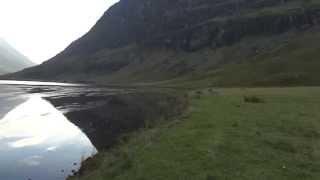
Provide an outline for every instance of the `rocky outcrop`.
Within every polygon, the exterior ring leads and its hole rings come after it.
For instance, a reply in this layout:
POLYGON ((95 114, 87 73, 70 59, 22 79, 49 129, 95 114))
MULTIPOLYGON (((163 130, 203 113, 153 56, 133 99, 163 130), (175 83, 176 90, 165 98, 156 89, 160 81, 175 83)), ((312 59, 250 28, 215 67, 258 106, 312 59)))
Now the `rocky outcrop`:
POLYGON ((315 24, 311 21, 318 21, 319 17, 319 9, 306 7, 306 9, 294 4, 303 2, 303 0, 286 0, 282 1, 272 0, 200 0, 130 0, 122 0, 110 8, 88 34, 74 43, 57 57, 56 60, 66 56, 71 56, 85 54, 91 54, 104 49, 112 49, 124 47, 133 43, 154 43, 159 42, 172 46, 176 46, 190 48, 202 46, 207 43, 200 41, 218 41, 215 43, 221 43, 226 44, 237 39, 242 35, 251 35, 259 33, 271 32, 278 33, 288 29, 306 24, 315 24), (279 12, 272 12, 264 14, 255 14, 264 8, 280 8, 279 12), (260 28, 264 28, 262 32, 260 28))
POLYGON ((276 14, 268 13, 258 16, 251 15, 236 17, 229 18, 226 20, 214 20, 207 22, 198 25, 193 28, 187 29, 184 33, 180 32, 179 36, 184 35, 184 38, 177 44, 181 44, 187 50, 196 50, 205 46, 210 46, 214 48, 232 44, 239 41, 244 37, 260 36, 264 36, 278 34, 286 32, 293 29, 302 30, 320 24, 320 9, 309 9, 305 10, 301 9, 294 9, 287 13, 281 14, 276 14))

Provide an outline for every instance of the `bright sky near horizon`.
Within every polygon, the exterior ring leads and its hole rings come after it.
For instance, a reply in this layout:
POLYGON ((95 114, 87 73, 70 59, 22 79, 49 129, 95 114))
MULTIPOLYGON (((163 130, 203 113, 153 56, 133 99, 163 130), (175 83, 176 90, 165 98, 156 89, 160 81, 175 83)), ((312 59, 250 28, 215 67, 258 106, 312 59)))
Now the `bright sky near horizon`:
POLYGON ((0 0, 0 37, 3 38, 19 51, 22 53, 35 63, 40 63, 54 56, 67 47, 70 43, 83 35, 92 27, 108 8, 119 0, 0 0))

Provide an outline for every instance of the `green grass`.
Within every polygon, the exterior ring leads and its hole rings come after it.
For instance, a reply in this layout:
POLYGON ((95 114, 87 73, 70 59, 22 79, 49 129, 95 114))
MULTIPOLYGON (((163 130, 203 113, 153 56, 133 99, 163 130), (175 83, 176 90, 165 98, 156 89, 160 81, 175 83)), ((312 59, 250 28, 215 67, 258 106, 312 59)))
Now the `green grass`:
POLYGON ((166 180, 195 180, 218 180, 223 179, 264 180, 293 180, 310 179, 319 180, 320 174, 320 88, 266 88, 244 89, 219 89, 212 92, 208 91, 196 92, 192 94, 190 113, 168 124, 163 124, 154 129, 144 130, 132 135, 130 140, 107 152, 102 152, 94 160, 87 162, 94 166, 90 169, 90 165, 87 165, 89 169, 78 179, 83 180, 166 180), (245 96, 256 97, 264 101, 260 103, 252 103, 243 101, 245 96))
POLYGON ((165 81, 158 82, 159 85, 165 85, 169 86, 197 88, 202 87, 233 87, 282 86, 318 86, 320 81, 319 66, 320 68, 320 43, 320 33, 316 29, 303 33, 291 32, 280 36, 247 38, 236 44, 214 50, 205 50, 209 54, 208 57, 199 56, 204 52, 199 52, 198 57, 192 61, 201 61, 201 59, 207 59, 204 67, 197 67, 192 74, 165 81), (212 65, 215 61, 222 62, 218 65, 212 65))

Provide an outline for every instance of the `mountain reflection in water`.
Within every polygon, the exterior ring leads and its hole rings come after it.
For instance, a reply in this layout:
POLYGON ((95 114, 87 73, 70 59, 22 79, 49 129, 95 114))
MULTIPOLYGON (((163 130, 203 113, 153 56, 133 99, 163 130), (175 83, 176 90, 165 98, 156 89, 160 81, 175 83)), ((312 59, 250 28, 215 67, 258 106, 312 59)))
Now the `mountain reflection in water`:
POLYGON ((48 102, 37 95, 31 95, 27 100, 19 105, 3 116, 0 122, 0 180, 22 180, 26 179, 39 180, 63 180, 70 174, 72 170, 77 170, 82 160, 96 153, 97 151, 85 134, 77 127, 66 119, 66 117, 48 102))

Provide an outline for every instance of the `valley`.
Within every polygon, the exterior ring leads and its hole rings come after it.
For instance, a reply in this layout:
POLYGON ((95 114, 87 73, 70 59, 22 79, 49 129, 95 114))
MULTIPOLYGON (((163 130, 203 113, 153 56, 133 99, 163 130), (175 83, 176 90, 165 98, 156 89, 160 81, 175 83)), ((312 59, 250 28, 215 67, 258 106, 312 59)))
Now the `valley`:
MULTIPOLYGON (((304 179, 317 180, 320 176, 320 143, 320 103, 320 0, 129 0, 120 0, 108 9, 88 33, 71 43, 66 49, 42 64, 24 69, 15 73, 3 74, 0 78, 7 82, 19 80, 21 84, 11 84, 15 91, 33 96, 38 94, 66 119, 81 130, 99 152, 92 157, 81 158, 78 168, 64 178, 71 180, 163 180, 190 179, 200 180, 247 179, 299 180, 304 179), (51 86, 41 85, 44 81, 64 83, 51 86), (33 85, 23 85, 31 80, 36 81, 33 85)), ((11 90, 0 89, 0 113, 4 114, 15 105, 4 108, 11 90), (6 100, 1 103, 1 96, 6 100)))

